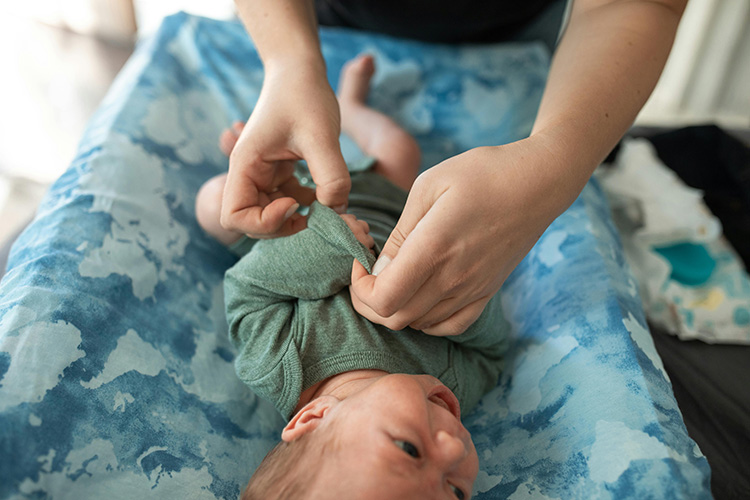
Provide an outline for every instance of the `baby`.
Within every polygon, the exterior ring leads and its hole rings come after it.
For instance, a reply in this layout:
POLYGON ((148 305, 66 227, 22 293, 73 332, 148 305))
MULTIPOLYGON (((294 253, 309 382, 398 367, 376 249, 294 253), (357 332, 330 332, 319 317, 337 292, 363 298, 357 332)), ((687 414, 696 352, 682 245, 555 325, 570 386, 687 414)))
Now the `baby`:
MULTIPOLYGON (((409 328, 396 332, 368 321, 354 311, 348 289, 354 259, 371 272, 378 246, 382 246, 396 223, 418 170, 421 155, 415 140, 389 118, 365 105, 374 66, 372 56, 361 56, 344 66, 338 93, 343 129, 373 161, 366 170, 353 171, 348 214, 341 215, 314 201, 306 217, 295 213, 295 224, 305 228, 287 237, 254 241, 220 227, 219 213, 225 175, 210 179, 199 191, 196 210, 199 222, 207 232, 243 256, 225 275, 225 297, 230 336, 239 350, 236 365, 238 376, 262 397, 270 400, 288 421, 279 443, 264 459, 247 486, 242 498, 368 499, 469 499, 478 470, 478 457, 469 434, 460 421, 461 411, 470 411, 485 393, 496 385, 505 348, 506 328, 498 297, 492 299, 478 321, 463 334, 452 337, 434 337, 409 328)), ((238 124, 222 135, 220 147, 229 154, 243 126, 238 124)))

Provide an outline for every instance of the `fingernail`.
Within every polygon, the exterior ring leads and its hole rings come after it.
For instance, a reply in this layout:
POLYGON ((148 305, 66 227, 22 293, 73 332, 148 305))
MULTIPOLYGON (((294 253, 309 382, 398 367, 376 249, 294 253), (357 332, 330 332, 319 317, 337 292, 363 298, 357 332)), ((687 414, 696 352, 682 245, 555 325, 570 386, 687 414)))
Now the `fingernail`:
POLYGON ((284 220, 288 219, 296 212, 300 205, 296 203, 290 207, 285 214, 284 219, 284 220))
POLYGON ((346 212, 347 206, 346 204, 343 204, 336 207, 333 207, 333 210, 339 214, 342 214, 346 212))
POLYGON ((387 265, 391 263, 391 259, 386 256, 382 256, 377 259, 374 265, 371 274, 376 277, 387 265))

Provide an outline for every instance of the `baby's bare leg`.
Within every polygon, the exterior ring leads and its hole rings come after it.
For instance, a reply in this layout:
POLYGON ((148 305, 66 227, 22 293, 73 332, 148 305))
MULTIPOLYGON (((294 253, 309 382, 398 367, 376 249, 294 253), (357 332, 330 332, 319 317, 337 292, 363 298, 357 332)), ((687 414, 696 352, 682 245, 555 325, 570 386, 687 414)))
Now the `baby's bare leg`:
POLYGON ((366 154, 373 157, 377 160, 373 170, 388 179, 396 185, 408 191, 416 178, 420 164, 421 153, 418 144, 412 136, 387 116, 367 106, 366 102, 370 81, 375 70, 373 57, 369 55, 362 55, 344 65, 340 78, 338 94, 342 120, 342 131, 351 137, 366 154))
POLYGON ((227 174, 223 174, 214 177, 205 182, 198 192, 196 199, 196 217, 200 225, 206 232, 226 246, 230 246, 241 238, 242 234, 224 229, 220 223, 220 218, 222 199, 225 184, 227 178, 227 174))

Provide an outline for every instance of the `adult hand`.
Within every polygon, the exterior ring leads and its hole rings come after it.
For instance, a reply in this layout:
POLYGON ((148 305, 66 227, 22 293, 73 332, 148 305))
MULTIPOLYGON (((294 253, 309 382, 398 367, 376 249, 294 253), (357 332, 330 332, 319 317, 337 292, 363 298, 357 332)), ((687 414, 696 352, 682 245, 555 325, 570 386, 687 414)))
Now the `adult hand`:
POLYGON ((358 312, 372 321, 398 331, 408 326, 432 335, 458 335, 473 323, 513 269, 518 265, 547 227, 575 198, 584 183, 558 178, 555 157, 539 138, 529 139, 503 146, 477 148, 447 160, 420 175, 410 193, 403 213, 385 246, 371 276, 357 261, 353 264, 351 294, 354 306, 358 312))
POLYGON ((294 184, 294 162, 301 159, 306 160, 316 186, 315 195, 320 202, 342 213, 345 209, 351 181, 339 147, 340 119, 337 99, 326 78, 324 70, 290 65, 266 67, 266 74, 259 99, 230 156, 229 171, 222 204, 221 223, 224 228, 245 233, 254 238, 266 238, 289 235, 303 228, 297 217, 292 217, 299 204, 307 204, 310 200, 309 192, 294 184))

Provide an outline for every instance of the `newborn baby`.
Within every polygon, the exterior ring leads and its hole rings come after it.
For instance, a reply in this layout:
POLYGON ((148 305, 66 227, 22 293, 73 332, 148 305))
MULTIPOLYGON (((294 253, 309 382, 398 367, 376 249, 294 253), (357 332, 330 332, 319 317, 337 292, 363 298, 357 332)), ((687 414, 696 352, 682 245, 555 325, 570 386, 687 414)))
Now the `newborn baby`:
MULTIPOLYGON (((271 401, 288 421, 279 443, 265 458, 249 482, 242 498, 272 498, 339 499, 344 498, 469 499, 478 470, 478 458, 470 436, 460 421, 461 411, 468 412, 498 382, 507 331, 498 296, 492 299, 476 323, 463 334, 452 337, 430 336, 412 329, 394 331, 370 322, 354 311, 348 289, 355 261, 370 273, 378 251, 397 222, 419 168, 420 152, 415 140, 388 117, 365 105, 374 66, 372 56, 361 56, 345 65, 338 91, 343 129, 371 159, 357 166, 350 165, 352 184, 348 213, 342 215, 314 201, 311 192, 292 179, 273 198, 292 194, 302 204, 312 203, 306 216, 296 212, 289 217, 292 235, 257 241, 221 228, 219 217, 225 175, 209 180, 198 194, 196 210, 199 222, 206 231, 242 257, 226 274, 225 297, 230 336, 240 351, 236 361, 237 375, 259 395, 271 401)), ((220 148, 229 155, 243 126, 239 123, 220 137, 220 148)), ((309 183, 306 172, 299 168, 298 175, 309 183)))

